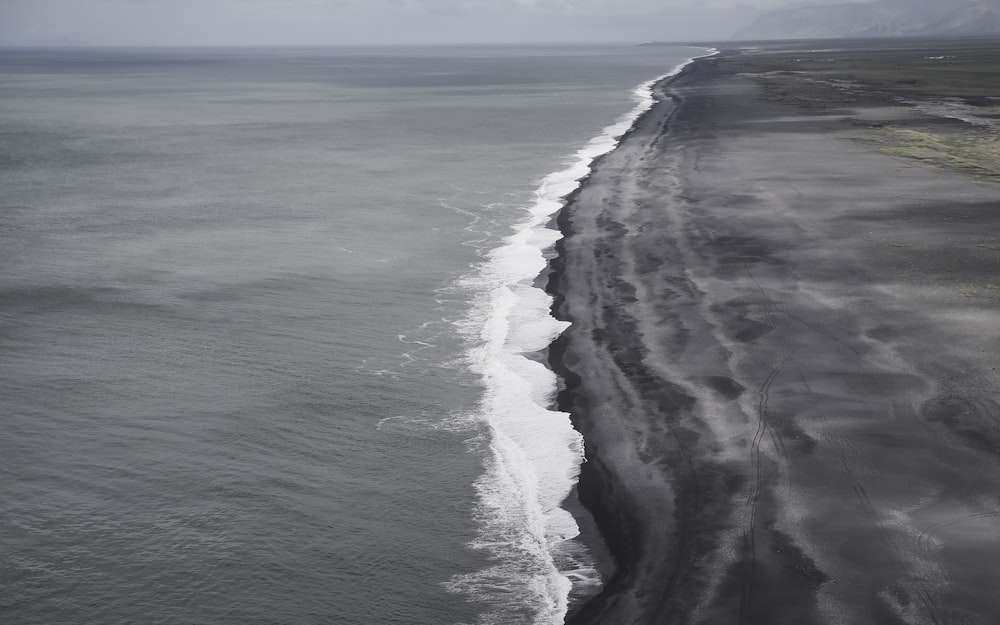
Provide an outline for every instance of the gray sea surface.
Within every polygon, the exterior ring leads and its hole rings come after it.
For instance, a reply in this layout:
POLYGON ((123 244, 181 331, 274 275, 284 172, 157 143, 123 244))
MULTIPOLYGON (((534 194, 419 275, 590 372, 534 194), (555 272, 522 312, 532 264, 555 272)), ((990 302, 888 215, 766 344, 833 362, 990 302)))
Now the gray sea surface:
POLYGON ((476 511, 492 429, 478 416, 485 383, 464 357, 477 343, 459 327, 483 301, 481 291, 463 286, 522 220, 542 177, 565 166, 572 154, 633 106, 633 87, 669 71, 694 51, 681 48, 616 46, 310 49, 0 49, 0 523, 0 622, 13 624, 256 623, 414 624, 547 622, 533 595, 522 593, 514 565, 510 587, 463 586, 454 582, 517 555, 471 545, 484 530, 476 511))

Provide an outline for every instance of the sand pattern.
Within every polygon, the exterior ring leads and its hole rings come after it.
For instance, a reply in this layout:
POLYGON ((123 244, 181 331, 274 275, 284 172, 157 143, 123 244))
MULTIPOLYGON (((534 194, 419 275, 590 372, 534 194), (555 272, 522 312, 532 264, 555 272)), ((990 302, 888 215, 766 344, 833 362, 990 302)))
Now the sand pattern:
POLYGON ((703 59, 660 87, 658 102, 611 153, 603 157, 558 218, 564 233, 550 286, 559 316, 573 324, 552 350, 553 364, 566 381, 560 400, 585 438, 587 459, 579 485, 580 499, 593 515, 613 559, 604 591, 569 617, 569 623, 646 624, 993 623, 1000 607, 1000 410, 996 366, 1000 366, 998 296, 1000 197, 996 184, 873 149, 857 119, 915 115, 902 105, 818 111, 767 99, 760 84, 742 75, 717 71, 718 59, 703 59))

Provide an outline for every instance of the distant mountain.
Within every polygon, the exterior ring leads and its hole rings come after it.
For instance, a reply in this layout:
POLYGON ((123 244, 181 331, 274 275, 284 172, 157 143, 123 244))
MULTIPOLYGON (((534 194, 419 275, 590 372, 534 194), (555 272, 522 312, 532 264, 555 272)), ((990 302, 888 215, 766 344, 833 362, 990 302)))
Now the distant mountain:
POLYGON ((929 25, 927 29, 927 34, 971 35, 988 35, 1000 33, 1000 6, 986 1, 980 1, 960 8, 950 13, 940 20, 929 25))
POLYGON ((792 8, 772 11, 760 15, 752 25, 734 34, 733 39, 790 39, 943 35, 981 35, 1000 34, 1000 0, 954 0, 950 1, 908 0, 879 0, 872 2, 861 2, 792 8))

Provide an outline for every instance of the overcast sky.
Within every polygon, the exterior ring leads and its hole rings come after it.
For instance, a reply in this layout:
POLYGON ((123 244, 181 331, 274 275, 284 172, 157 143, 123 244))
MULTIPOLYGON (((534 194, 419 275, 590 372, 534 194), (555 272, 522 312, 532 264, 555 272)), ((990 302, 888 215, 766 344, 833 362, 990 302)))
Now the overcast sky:
POLYGON ((727 37, 750 22, 759 10, 791 5, 815 4, 818 0, 0 0, 0 45, 90 44, 103 45, 304 45, 441 43, 562 42, 674 40, 727 37))

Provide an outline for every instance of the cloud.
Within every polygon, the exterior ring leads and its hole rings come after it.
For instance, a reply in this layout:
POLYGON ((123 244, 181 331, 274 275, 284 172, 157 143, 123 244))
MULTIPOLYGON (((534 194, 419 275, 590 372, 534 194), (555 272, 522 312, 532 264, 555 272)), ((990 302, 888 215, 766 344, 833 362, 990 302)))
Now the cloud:
POLYGON ((0 42, 11 44, 46 44, 69 40, 112 45, 226 45, 353 44, 370 43, 632 41, 655 39, 722 39, 750 22, 761 10, 793 4, 828 2, 835 0, 0 0, 0 42))

